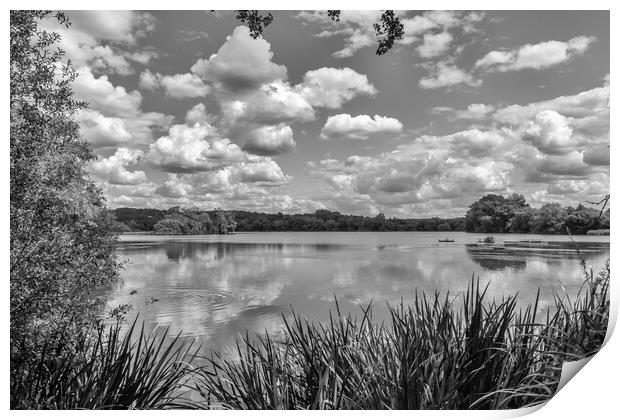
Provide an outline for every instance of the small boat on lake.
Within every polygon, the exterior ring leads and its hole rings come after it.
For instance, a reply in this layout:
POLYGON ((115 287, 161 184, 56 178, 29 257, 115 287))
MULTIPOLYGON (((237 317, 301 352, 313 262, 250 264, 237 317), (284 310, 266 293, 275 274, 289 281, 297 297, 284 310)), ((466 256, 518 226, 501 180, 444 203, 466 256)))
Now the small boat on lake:
POLYGON ((449 238, 445 238, 443 239, 439 239, 438 242, 453 242, 456 240, 449 238))

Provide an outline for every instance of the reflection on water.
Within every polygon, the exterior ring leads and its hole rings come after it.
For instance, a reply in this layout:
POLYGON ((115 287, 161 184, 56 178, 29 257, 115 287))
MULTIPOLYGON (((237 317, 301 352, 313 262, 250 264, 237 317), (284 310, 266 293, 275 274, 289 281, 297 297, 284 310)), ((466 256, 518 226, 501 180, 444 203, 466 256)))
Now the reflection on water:
MULTIPOLYGON (((456 242, 438 244, 439 233, 369 233, 283 233, 193 237, 126 237, 116 252, 128 261, 120 283, 102 292, 108 299, 109 308, 125 303, 134 305, 133 317, 138 312, 151 328, 160 325, 170 326, 171 332, 197 337, 210 347, 220 349, 230 347, 238 335, 249 332, 278 332, 282 325, 281 315, 293 308, 311 318, 326 321, 335 295, 344 311, 357 311, 361 303, 375 302, 375 317, 385 317, 385 302, 394 303, 411 301, 415 292, 450 292, 454 294, 464 291, 473 275, 489 286, 489 295, 499 296, 518 293, 520 302, 529 304, 540 287, 543 306, 552 302, 552 294, 563 286, 569 294, 576 294, 582 280, 577 257, 575 252, 553 252, 528 249, 510 250, 465 246, 475 240, 474 236, 461 233, 455 234, 456 242)), ((583 254, 595 271, 601 268, 609 253, 608 244, 583 254)))

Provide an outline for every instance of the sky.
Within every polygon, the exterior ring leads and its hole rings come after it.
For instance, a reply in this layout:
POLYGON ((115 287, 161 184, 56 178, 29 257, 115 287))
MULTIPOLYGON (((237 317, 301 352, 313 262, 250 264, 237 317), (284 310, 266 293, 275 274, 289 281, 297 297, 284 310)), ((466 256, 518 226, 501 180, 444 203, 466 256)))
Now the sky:
POLYGON ((487 194, 522 193, 533 207, 552 202, 570 205, 599 200, 609 192, 609 13, 604 11, 398 11, 406 33, 385 56, 375 55, 377 42, 372 26, 381 11, 343 11, 339 22, 332 22, 323 11, 276 11, 262 38, 253 39, 231 12, 193 11, 67 11, 72 24, 68 29, 47 21, 42 27, 61 33, 60 45, 79 73, 73 85, 75 96, 90 105, 76 115, 84 138, 92 145, 98 157, 88 169, 105 194, 108 206, 166 208, 174 206, 291 213, 310 212, 323 208, 347 213, 373 216, 380 212, 389 217, 461 217, 472 202, 487 194))

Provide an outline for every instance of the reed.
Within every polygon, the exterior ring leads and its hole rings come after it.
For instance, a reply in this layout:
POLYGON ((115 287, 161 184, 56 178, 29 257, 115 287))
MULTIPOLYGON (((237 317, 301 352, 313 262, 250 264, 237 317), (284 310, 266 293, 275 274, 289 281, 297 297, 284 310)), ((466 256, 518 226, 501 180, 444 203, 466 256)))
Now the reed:
POLYGON ((11 391, 11 407, 35 409, 150 409, 184 407, 191 405, 185 396, 187 389, 184 385, 192 369, 191 364, 199 350, 192 342, 169 336, 168 332, 147 334, 143 323, 137 331, 136 319, 124 333, 120 323, 107 327, 99 323, 75 339, 75 350, 59 357, 55 353, 52 346, 45 346, 36 365, 23 375, 11 391))

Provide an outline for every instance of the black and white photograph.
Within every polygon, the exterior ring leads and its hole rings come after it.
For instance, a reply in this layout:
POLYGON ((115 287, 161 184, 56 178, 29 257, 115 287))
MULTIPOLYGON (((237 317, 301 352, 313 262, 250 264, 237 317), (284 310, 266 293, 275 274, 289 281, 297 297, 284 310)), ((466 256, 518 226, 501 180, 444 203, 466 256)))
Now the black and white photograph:
POLYGON ((5 15, 10 26, 10 120, 5 132, 10 135, 10 187, 10 236, 10 291, 5 285, 9 386, 5 393, 10 410, 165 410, 520 410, 544 406, 563 387, 570 364, 595 357, 610 334, 610 95, 610 10, 24 10, 15 1, 5 15))

